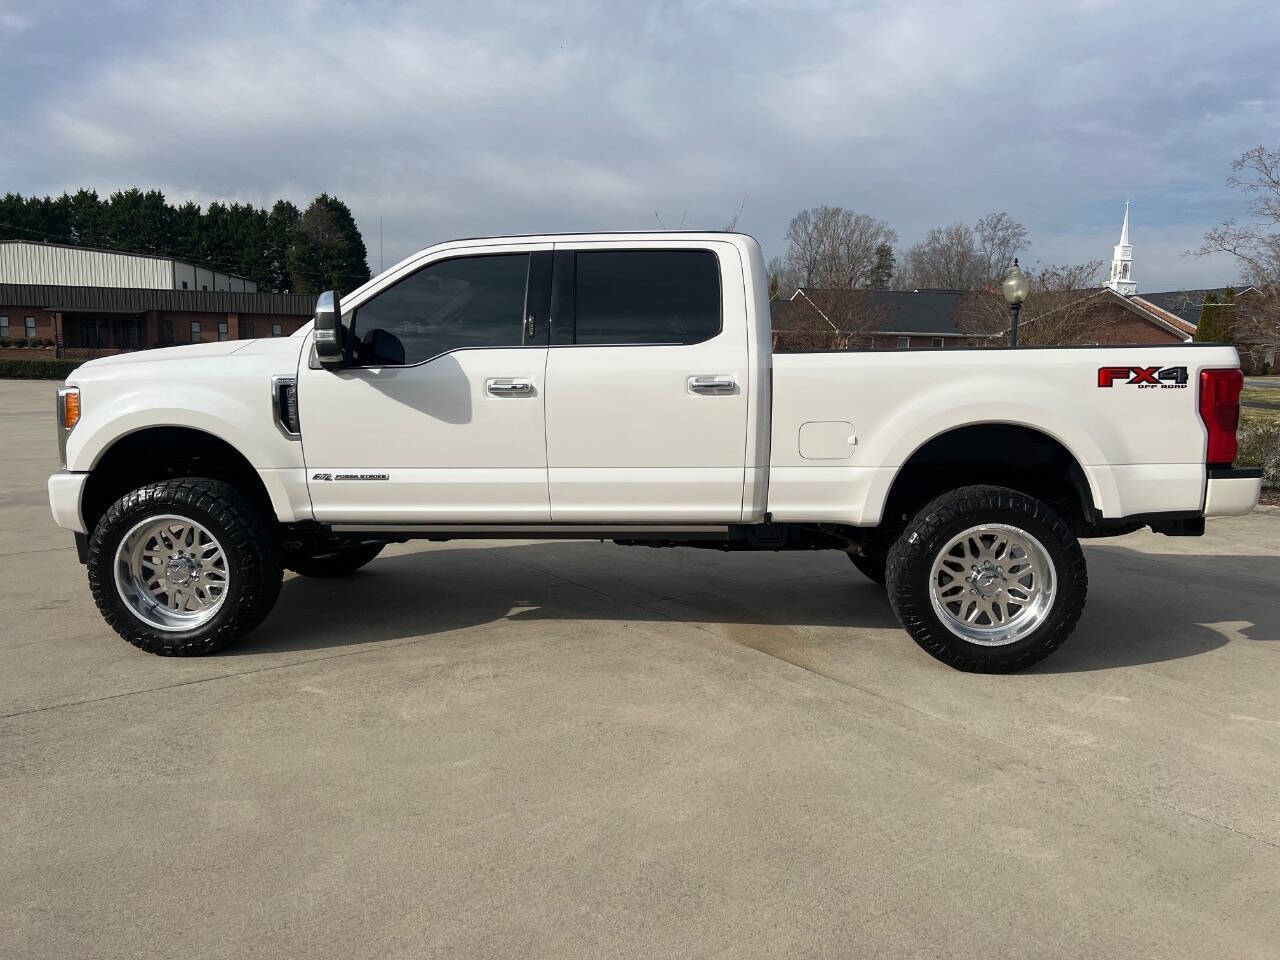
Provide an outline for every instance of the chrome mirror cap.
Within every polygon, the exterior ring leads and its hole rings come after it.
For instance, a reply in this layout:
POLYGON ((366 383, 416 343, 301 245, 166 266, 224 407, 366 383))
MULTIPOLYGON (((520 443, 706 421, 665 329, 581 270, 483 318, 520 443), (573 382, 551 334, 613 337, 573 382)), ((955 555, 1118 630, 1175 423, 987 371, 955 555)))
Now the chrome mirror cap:
POLYGON ((322 366, 333 368, 341 366, 343 358, 343 350, 341 332, 341 308, 339 296, 335 291, 325 291, 318 296, 314 320, 314 345, 317 358, 322 366))

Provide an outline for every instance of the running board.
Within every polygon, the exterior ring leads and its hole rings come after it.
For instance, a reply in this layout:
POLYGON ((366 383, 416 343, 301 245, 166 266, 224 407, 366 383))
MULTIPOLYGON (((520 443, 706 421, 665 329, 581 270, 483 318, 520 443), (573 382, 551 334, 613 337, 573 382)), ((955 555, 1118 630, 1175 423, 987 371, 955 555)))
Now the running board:
POLYGON ((512 539, 545 539, 560 538, 579 539, 654 538, 701 538, 721 540, 729 536, 729 525, 624 524, 604 526, 569 524, 527 524, 505 525, 479 524, 399 524, 395 525, 335 523, 328 525, 334 534, 390 534, 405 537, 474 539, 489 538, 512 539))

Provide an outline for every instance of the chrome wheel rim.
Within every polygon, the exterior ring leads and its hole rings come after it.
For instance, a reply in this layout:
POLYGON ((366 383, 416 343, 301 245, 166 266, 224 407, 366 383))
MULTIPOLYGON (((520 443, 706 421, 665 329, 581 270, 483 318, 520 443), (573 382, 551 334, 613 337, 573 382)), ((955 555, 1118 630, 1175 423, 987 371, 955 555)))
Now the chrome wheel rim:
POLYGON ((162 631, 187 631, 200 627, 215 616, 225 599, 231 580, 226 554, 216 537, 203 525, 187 517, 168 514, 146 518, 130 529, 120 541, 114 558, 114 579, 120 597, 133 615, 149 626, 162 631))
POLYGON ((950 632, 969 642, 985 646, 1003 646, 1024 639, 1044 623, 1052 609, 1057 587, 1055 567, 1046 549, 1034 536, 1016 526, 992 523, 971 527, 954 536, 936 555, 930 575, 930 599, 935 613, 950 632))

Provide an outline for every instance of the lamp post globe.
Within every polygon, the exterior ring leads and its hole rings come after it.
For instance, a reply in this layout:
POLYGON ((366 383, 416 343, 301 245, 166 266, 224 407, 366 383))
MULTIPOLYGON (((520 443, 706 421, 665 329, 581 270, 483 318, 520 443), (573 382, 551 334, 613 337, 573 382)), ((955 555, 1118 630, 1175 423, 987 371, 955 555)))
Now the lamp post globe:
POLYGON ((1010 346, 1017 348, 1017 334, 1020 309, 1029 292, 1029 280, 1025 273, 1021 270, 1016 257, 1014 263, 1001 285, 1003 295, 1010 308, 1012 316, 1012 322, 1010 330, 1010 346))

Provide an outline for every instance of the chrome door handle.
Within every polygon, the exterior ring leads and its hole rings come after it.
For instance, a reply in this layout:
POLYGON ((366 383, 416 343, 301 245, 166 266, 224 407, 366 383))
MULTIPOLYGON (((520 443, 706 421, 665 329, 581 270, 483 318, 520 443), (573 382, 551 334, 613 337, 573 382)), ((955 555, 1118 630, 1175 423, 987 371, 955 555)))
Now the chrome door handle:
POLYGON ((486 390, 490 395, 502 397, 511 396, 525 396, 533 393, 533 387, 531 381, 527 379, 501 378, 486 380, 486 390))
POLYGON ((691 393, 702 395, 723 395, 732 394, 737 391, 737 384, 734 376, 722 375, 712 375, 708 376, 691 376, 688 380, 688 388, 691 393))

